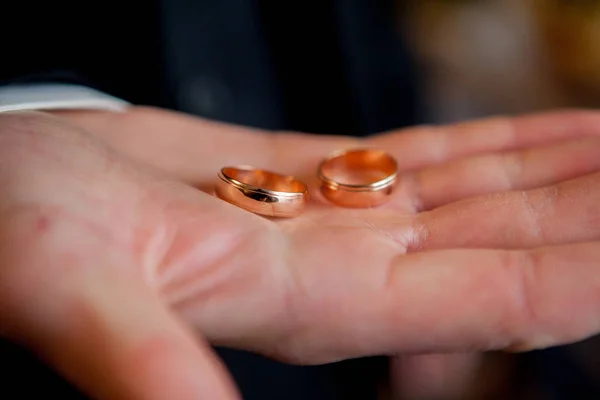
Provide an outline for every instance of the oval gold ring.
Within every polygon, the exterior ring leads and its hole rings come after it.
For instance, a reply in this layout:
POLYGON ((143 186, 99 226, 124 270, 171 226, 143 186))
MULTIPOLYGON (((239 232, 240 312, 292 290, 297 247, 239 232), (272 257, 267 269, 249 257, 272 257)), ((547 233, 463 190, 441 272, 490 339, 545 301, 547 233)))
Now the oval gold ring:
POLYGON ((246 166, 227 166, 220 170, 215 190, 215 194, 221 199, 246 210, 260 215, 272 217, 295 217, 302 213, 308 200, 308 186, 294 177, 278 174, 270 171, 258 169, 246 166))
POLYGON ((380 150, 366 149, 353 149, 334 153, 321 162, 318 169, 318 176, 321 182, 321 192, 325 198, 336 205, 348 208, 365 208, 378 206, 387 202, 395 189, 398 175, 398 168, 396 160, 389 153, 380 150))

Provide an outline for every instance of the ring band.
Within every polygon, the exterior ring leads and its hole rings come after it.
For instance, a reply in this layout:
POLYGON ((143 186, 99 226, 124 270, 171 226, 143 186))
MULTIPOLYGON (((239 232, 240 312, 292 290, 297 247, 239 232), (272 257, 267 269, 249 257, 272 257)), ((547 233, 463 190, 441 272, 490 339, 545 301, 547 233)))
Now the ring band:
POLYGON ((214 193, 223 200, 253 213, 271 217, 295 217, 302 213, 308 200, 308 186, 294 177, 282 175, 272 172, 244 166, 229 166, 221 169, 218 175, 218 179, 214 193))
POLYGON ((398 173, 397 161, 388 153, 380 150, 362 149, 354 149, 334 153, 321 162, 318 169, 318 176, 321 182, 321 193, 331 202, 339 206, 350 208, 363 208, 374 207, 386 203, 392 194, 396 185, 398 173))

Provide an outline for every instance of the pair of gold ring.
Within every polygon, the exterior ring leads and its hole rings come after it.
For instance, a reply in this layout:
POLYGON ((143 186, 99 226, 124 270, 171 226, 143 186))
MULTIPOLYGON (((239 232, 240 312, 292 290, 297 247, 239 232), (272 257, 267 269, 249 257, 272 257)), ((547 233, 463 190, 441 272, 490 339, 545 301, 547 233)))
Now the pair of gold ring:
MULTIPOLYGON (((366 149, 354 149, 337 152, 324 159, 318 167, 318 177, 321 183, 320 190, 324 197, 335 205, 350 208, 365 208, 378 206, 388 201, 394 190, 397 181, 398 169, 396 160, 388 153, 380 150, 366 149)), ((229 166, 221 169, 215 189, 215 193, 219 198, 253 213, 271 217, 294 217, 300 215, 305 209, 309 196, 308 186, 297 178, 247 166, 229 166)))

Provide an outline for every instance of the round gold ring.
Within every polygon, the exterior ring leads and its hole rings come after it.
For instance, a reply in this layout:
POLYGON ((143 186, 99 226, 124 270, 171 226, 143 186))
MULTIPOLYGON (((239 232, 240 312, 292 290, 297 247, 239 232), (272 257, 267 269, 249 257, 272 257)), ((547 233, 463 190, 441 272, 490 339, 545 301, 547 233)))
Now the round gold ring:
POLYGON ((295 217, 302 213, 308 200, 308 186, 292 176, 287 176, 268 171, 245 166, 227 166, 220 170, 215 190, 215 194, 223 200, 253 213, 271 217, 295 217))
POLYGON ((350 208, 363 208, 374 207, 386 203, 390 198, 396 186, 398 174, 398 168, 396 160, 385 151, 369 149, 355 149, 340 151, 332 154, 321 162, 318 169, 318 176, 321 182, 321 193, 331 202, 339 206, 350 208))

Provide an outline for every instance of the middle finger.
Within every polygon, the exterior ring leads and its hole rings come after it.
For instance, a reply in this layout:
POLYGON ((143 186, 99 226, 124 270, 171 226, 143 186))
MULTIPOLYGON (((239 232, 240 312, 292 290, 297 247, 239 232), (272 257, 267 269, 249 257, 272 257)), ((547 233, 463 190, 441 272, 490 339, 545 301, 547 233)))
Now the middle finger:
POLYGON ((476 197, 447 205, 417 216, 416 230, 420 233, 420 238, 414 246, 417 250, 460 247, 479 248, 483 247, 506 248, 527 248, 581 242, 600 239, 600 172, 555 185, 524 191, 513 191, 476 197))

